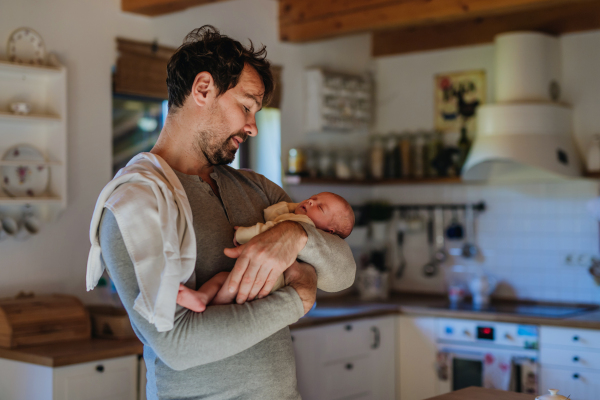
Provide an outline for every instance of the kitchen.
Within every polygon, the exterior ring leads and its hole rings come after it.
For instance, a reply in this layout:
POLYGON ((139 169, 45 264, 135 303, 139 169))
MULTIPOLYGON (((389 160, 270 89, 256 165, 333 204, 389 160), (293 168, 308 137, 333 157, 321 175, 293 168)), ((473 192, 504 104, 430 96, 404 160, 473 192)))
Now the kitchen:
MULTIPOLYGON (((58 4, 31 0, 3 3, 0 18, 3 38, 21 26, 31 27, 42 35, 48 49, 56 53, 67 71, 67 131, 66 206, 58 218, 43 225, 39 234, 24 241, 6 240, 2 245, 1 297, 15 297, 21 290, 38 294, 61 293, 77 296, 85 304, 104 302, 100 291, 85 292, 85 265, 89 249, 89 221, 99 191, 112 178, 111 71, 117 58, 115 39, 121 37, 177 48, 188 31, 208 22, 242 42, 247 38, 267 46, 270 60, 282 67, 281 149, 285 169, 290 148, 306 148, 309 142, 329 147, 349 140, 346 134, 316 134, 305 129, 304 69, 317 66, 354 74, 370 71, 373 76, 376 110, 371 133, 433 130, 434 76, 457 71, 486 70, 486 104, 495 104, 495 50, 492 39, 466 46, 374 57, 370 33, 361 33, 300 44, 280 41, 277 2, 269 0, 222 1, 152 18, 121 11, 121 2, 64 1, 58 4)), ((323 190, 337 192, 355 206, 379 199, 396 205, 435 204, 473 204, 484 200, 486 209, 477 215, 477 245, 485 257, 482 270, 500 281, 493 298, 599 305, 600 292, 588 270, 591 257, 598 255, 598 226, 585 204, 598 196, 597 180, 567 179, 555 183, 499 184, 419 184, 385 185, 316 184, 287 185, 285 189, 296 201, 323 190)), ((429 305, 445 298, 446 286, 442 274, 424 279, 420 267, 428 261, 427 235, 425 229, 405 237, 404 252, 408 261, 403 277, 392 284, 405 298, 417 293, 417 299, 383 301, 400 304, 392 310, 370 309, 367 317, 377 314, 393 319, 393 328, 400 341, 391 343, 402 358, 402 349, 422 352, 426 370, 404 369, 402 360, 394 360, 394 392, 398 399, 421 399, 436 396, 436 327, 446 317, 459 321, 518 322, 522 319, 486 314, 436 312, 434 308, 409 304, 425 297, 422 304, 429 305), (403 342, 403 332, 422 347, 403 342), (422 383, 416 388, 411 386, 401 381, 422 383)), ((572 105, 573 132, 580 154, 585 155, 600 122, 597 118, 599 54, 595 49, 600 40, 597 29, 560 36, 561 101, 572 105)), ((539 321, 532 317, 530 324, 543 327, 539 333, 542 352, 545 346, 543 329, 555 327, 554 319, 539 321)), ((563 328, 586 329, 600 326, 584 321, 563 328)), ((550 343, 548 350, 572 350, 571 344, 550 343)), ((353 143, 367 145, 367 135, 353 135, 353 143)), ((342 300, 327 297, 319 300, 319 307, 342 300)), ((561 394, 570 395, 563 381, 556 384, 561 394)), ((336 321, 344 331, 349 316, 336 321)), ((374 333, 366 326, 368 341, 374 340, 374 333)), ((577 397, 570 398, 593 399, 598 394, 577 397)), ((0 47, 0 54, 6 54, 7 47, 0 47)), ((571 369, 558 364, 558 371, 571 369)), ((448 242, 448 250, 459 246, 448 242)), ((590 345, 588 353, 599 347, 590 345)), ((447 211, 446 222, 453 216, 447 211)), ((382 333, 381 340, 389 345, 382 333)))

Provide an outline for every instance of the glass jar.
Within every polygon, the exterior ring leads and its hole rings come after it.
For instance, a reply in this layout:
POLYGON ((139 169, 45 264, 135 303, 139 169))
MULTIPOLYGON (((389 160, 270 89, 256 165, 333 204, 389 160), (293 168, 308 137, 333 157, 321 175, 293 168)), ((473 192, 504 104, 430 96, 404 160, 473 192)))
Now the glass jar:
POLYGON ((361 151, 355 151, 353 155, 352 154, 351 167, 352 175, 353 179, 360 180, 364 180, 366 177, 365 164, 365 154, 361 151))
POLYGON ((293 175, 300 175, 304 172, 305 164, 305 158, 304 151, 299 148, 293 148, 289 150, 288 161, 288 174, 293 175))
POLYGON ((339 150, 336 152, 335 163, 335 175, 336 179, 347 180, 352 178, 352 174, 350 164, 350 154, 348 150, 339 150))
POLYGON ((314 178, 318 176, 319 172, 319 154, 317 150, 313 148, 307 148, 306 151, 306 172, 310 178, 314 178))
POLYGON ((331 153, 328 149, 324 149, 320 151, 319 160, 319 166, 318 168, 320 177, 329 178, 333 178, 335 175, 334 165, 334 161, 331 153))

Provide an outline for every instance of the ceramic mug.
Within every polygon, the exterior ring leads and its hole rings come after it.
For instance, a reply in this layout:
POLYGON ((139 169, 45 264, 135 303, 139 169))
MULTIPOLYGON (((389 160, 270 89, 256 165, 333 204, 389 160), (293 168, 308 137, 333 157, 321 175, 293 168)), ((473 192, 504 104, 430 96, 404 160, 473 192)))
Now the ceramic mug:
POLYGON ((19 225, 16 219, 9 216, 5 216, 0 219, 0 228, 1 226, 0 235, 0 240, 3 240, 9 237, 15 236, 19 230, 19 225))
POLYGON ((10 106, 11 111, 15 114, 20 115, 27 115, 31 110, 29 103, 23 102, 12 102, 10 106))
POLYGON ((32 214, 24 215, 20 225, 17 233, 15 237, 19 240, 24 240, 32 236, 37 234, 40 230, 42 225, 41 220, 32 214))

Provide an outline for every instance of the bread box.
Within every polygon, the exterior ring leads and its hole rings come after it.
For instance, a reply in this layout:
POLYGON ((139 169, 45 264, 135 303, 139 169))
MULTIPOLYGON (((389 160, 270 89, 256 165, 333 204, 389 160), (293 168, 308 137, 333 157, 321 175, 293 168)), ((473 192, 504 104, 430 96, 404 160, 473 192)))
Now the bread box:
POLYGON ((73 296, 54 294, 55 295, 32 296, 0 299, 0 347, 11 348, 22 346, 35 345, 76 340, 87 339, 91 337, 91 326, 89 314, 79 299, 73 296))

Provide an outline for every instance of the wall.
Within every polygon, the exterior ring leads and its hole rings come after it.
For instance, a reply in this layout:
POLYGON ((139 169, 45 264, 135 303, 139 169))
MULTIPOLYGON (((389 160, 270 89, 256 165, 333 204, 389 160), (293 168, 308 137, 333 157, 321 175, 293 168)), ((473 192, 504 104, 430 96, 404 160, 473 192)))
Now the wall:
MULTIPOLYGON (((111 69, 116 59, 115 40, 117 36, 146 41, 158 40, 162 44, 177 47, 189 31, 204 24, 213 24, 229 35, 243 41, 249 37, 257 44, 267 44, 270 60, 283 66, 284 94, 282 104, 283 148, 288 148, 303 141, 302 69, 310 64, 322 64, 337 68, 363 70, 369 61, 368 34, 305 45, 279 44, 277 33, 277 2, 270 0, 238 0, 203 6, 153 19, 120 12, 120 0, 97 1, 93 0, 3 0, 0 5, 0 38, 7 38, 13 29, 23 26, 32 27, 42 35, 48 50, 55 52, 68 69, 68 180, 69 190, 68 207, 58 221, 45 225, 40 235, 25 242, 6 241, 0 244, 0 297, 11 296, 22 290, 33 290, 38 293, 63 292, 78 295, 87 302, 97 301, 98 292, 85 293, 85 273, 89 243, 89 221, 99 192, 111 177, 111 69)), ((6 53, 5 40, 0 40, 0 59, 6 53)))

